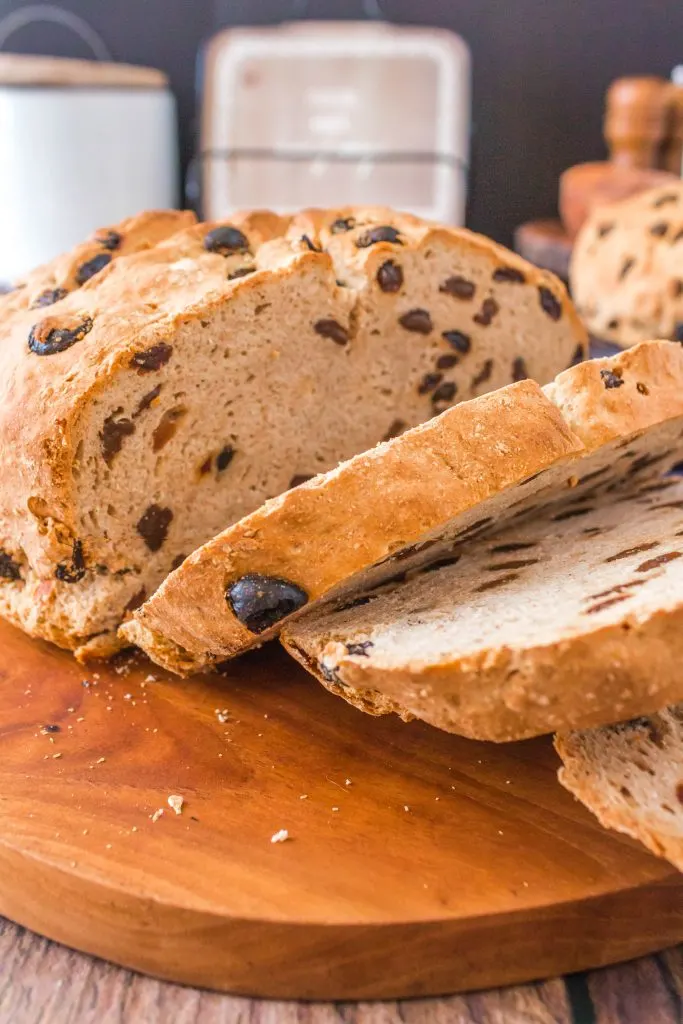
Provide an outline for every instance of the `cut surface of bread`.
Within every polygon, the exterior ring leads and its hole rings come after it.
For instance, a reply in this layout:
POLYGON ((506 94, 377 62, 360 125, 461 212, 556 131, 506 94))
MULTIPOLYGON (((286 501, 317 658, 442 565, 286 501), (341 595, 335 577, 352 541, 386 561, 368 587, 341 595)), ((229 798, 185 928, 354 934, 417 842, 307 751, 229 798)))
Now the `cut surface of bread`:
POLYGON ((676 417, 683 414, 683 349, 668 342, 652 342, 610 360, 587 362, 562 373, 546 390, 547 405, 539 404, 540 391, 528 383, 475 400, 267 504, 193 554, 123 628, 123 635, 165 666, 183 674, 213 665, 275 635, 290 614, 308 612, 319 599, 340 600, 447 556, 454 542, 493 529, 508 516, 523 514, 538 503, 538 491, 562 493, 582 475, 579 491, 607 485, 613 463, 625 453, 615 451, 626 438, 633 472, 640 475, 671 459, 669 441, 678 445, 676 417), (273 617, 259 624, 251 616, 251 610, 274 610, 273 617), (661 426, 661 436, 629 439, 654 425, 661 426), (571 423, 570 433, 556 432, 565 415, 571 423))
POLYGON ((564 463, 583 447, 537 384, 527 380, 453 408, 433 420, 371 450, 273 500, 201 548, 184 562, 121 630, 126 639, 139 645, 156 661, 182 674, 206 668, 275 636, 287 616, 343 585, 371 585, 373 572, 381 577, 395 575, 409 545, 422 545, 431 532, 445 527, 472 535, 492 520, 498 508, 543 486, 542 472, 564 463))
POLYGON ((192 214, 151 214, 96 233, 94 239, 29 276, 0 303, 3 314, 0 387, 0 461, 4 484, 0 492, 0 612, 28 631, 87 655, 114 650, 117 627, 188 553, 277 494, 462 399, 529 375, 544 381, 584 353, 585 334, 561 284, 483 238, 382 209, 346 210, 281 217, 264 211, 237 215, 228 223, 194 225, 192 214))
POLYGON ((624 200, 595 208, 575 240, 570 269, 572 291, 580 314, 592 334, 624 347, 652 337, 664 337, 683 341, 683 184, 674 181, 624 200))
POLYGON ((558 735, 554 742, 564 764, 559 773, 560 782, 594 813, 602 824, 637 839, 656 855, 664 857, 683 872, 683 705, 679 704, 649 716, 642 716, 616 725, 558 735))
POLYGON ((683 481, 666 479, 593 495, 589 493, 561 502, 488 537, 457 546, 434 570, 423 570, 407 583, 367 595, 359 605, 310 615, 286 628, 285 645, 333 691, 368 710, 403 712, 441 728, 481 740, 508 741, 560 729, 599 724, 653 710, 683 696, 683 481))

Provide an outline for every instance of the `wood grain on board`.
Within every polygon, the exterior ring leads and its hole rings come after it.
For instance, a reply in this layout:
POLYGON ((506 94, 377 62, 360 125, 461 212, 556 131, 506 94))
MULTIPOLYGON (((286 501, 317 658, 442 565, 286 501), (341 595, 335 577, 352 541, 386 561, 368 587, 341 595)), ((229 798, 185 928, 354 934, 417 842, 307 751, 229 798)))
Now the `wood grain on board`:
POLYGON ((548 740, 498 746, 475 743, 392 718, 371 719, 326 692, 274 646, 232 663, 226 674, 180 681, 143 662, 84 671, 68 655, 0 623, 0 912, 53 939, 150 974, 185 983, 259 996, 349 999, 439 994, 509 984, 614 962, 672 945, 683 937, 683 877, 624 837, 605 832, 556 782, 557 759, 548 740), (184 801, 179 815, 167 804, 170 794, 184 801), (270 842, 281 829, 289 833, 286 842, 270 842))

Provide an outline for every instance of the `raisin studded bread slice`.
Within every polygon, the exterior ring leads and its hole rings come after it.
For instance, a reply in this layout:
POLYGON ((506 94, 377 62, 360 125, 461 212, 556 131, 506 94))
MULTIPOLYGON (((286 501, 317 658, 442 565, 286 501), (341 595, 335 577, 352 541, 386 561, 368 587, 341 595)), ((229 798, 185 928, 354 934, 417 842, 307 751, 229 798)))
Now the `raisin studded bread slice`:
POLYGON ((559 773, 560 782, 594 813, 602 824, 639 840, 652 852, 667 859, 683 872, 683 705, 679 704, 647 717, 640 717, 615 725, 556 736, 555 744, 564 764, 559 773))
POLYGON ((167 238, 169 227, 188 223, 174 214, 157 231, 155 214, 134 245, 134 222, 97 235, 94 241, 36 273, 4 301, 0 418, 2 486, 0 490, 0 612, 29 631, 85 655, 110 652, 116 645, 116 628, 188 553, 274 495, 471 394, 529 374, 545 381, 583 351, 584 333, 561 285, 486 240, 383 210, 310 212, 294 218, 264 212, 238 215, 229 223, 189 226, 167 238))
POLYGON ((570 271, 572 290, 580 314, 592 334, 623 347, 651 337, 670 338, 683 341, 683 185, 674 182, 610 205, 596 208, 580 232, 574 247, 570 271))
POLYGON ((657 475, 679 460, 683 447, 682 351, 676 344, 657 342, 640 345, 616 358, 589 363, 561 375, 546 391, 556 398, 571 425, 583 424, 584 441, 596 444, 570 466, 572 490, 565 490, 567 469, 547 472, 545 489, 498 516, 494 528, 476 538, 452 536, 429 549, 430 565, 397 585, 360 591, 345 600, 327 602, 284 627, 283 640, 287 649, 331 690, 370 713, 395 712, 479 739, 503 741, 568 727, 598 724, 656 708, 683 695, 678 669, 679 591, 683 591, 679 552, 683 550, 683 485, 657 475), (602 407, 593 385, 604 382, 602 407), (623 396, 623 417, 619 425, 619 395, 623 396))
POLYGON ((557 432, 563 417, 539 401, 539 390, 529 385, 505 390, 469 403, 281 497, 218 536, 186 561, 121 631, 128 640, 142 646, 153 659, 182 674, 204 668, 273 637, 288 616, 323 599, 342 598, 447 555, 454 539, 487 530, 506 514, 520 514, 541 488, 563 491, 577 470, 564 464, 570 454, 579 461, 588 480, 608 474, 615 447, 634 432, 663 421, 659 452, 644 454, 644 442, 633 451, 635 472, 646 472, 657 456, 667 457, 669 419, 683 413, 683 349, 663 341, 642 346, 611 361, 585 363, 563 373, 547 392, 570 420, 574 434, 557 432))

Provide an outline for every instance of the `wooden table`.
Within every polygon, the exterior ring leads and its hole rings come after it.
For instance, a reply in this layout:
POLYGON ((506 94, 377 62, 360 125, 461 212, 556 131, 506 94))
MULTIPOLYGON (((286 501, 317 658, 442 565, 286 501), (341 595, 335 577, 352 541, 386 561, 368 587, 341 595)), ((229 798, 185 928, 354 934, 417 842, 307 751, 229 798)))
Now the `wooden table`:
POLYGON ((194 990, 150 979, 71 951, 0 919, 0 1024, 680 1024, 683 1020, 683 947, 612 968, 531 985, 465 996, 386 1003, 307 1004, 250 1000, 194 990))

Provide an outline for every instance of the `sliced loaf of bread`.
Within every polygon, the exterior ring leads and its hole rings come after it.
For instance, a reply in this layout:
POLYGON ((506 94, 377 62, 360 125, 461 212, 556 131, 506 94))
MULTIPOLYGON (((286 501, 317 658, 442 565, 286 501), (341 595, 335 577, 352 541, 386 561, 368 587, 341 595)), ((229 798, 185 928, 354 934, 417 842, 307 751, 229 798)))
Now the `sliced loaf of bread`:
POLYGON ((683 412, 683 349, 667 342, 654 342, 610 360, 587 362, 561 374, 547 390, 547 405, 539 404, 539 391, 528 382, 470 402, 270 502, 195 552, 121 630, 126 639, 141 645, 154 660, 182 674, 206 668, 274 636, 290 616, 310 609, 322 598, 339 601, 393 579, 401 579, 421 565, 448 557, 453 546, 493 529, 505 518, 522 515, 572 488, 574 496, 604 488, 628 471, 639 480, 672 458, 671 449, 678 446, 683 412))
POLYGON ((641 345, 614 359, 590 363, 564 374, 545 391, 556 397, 572 426, 598 446, 575 460, 569 493, 554 470, 546 476, 553 483, 497 520, 493 529, 475 538, 453 538, 430 549, 431 565, 400 583, 363 591, 347 600, 327 602, 285 626, 283 640, 288 650, 333 691, 372 714, 394 711, 477 739, 506 741, 555 730, 599 724, 653 710, 683 697, 679 668, 683 647, 683 484, 659 475, 679 459, 683 450, 683 396, 680 391, 683 356, 680 346, 659 342, 641 345), (597 380, 607 384, 604 404, 592 386, 597 380), (622 420, 613 394, 623 394, 622 420), (650 416, 652 425, 644 429, 644 416, 650 416))
POLYGON ((108 653, 117 646, 116 628, 187 554, 272 496, 467 397, 528 376, 544 381, 584 353, 585 334, 561 284, 485 239, 382 209, 307 212, 292 218, 261 211, 235 216, 232 221, 192 226, 193 215, 155 213, 97 233, 93 240, 36 272, 2 301, 0 394, 0 612, 29 632, 86 655, 108 653))
POLYGON ((564 764, 559 773, 560 782, 594 813, 604 826, 624 833, 640 841, 652 852, 667 859, 683 872, 683 705, 679 704, 652 715, 597 729, 558 735, 554 743, 564 764))

